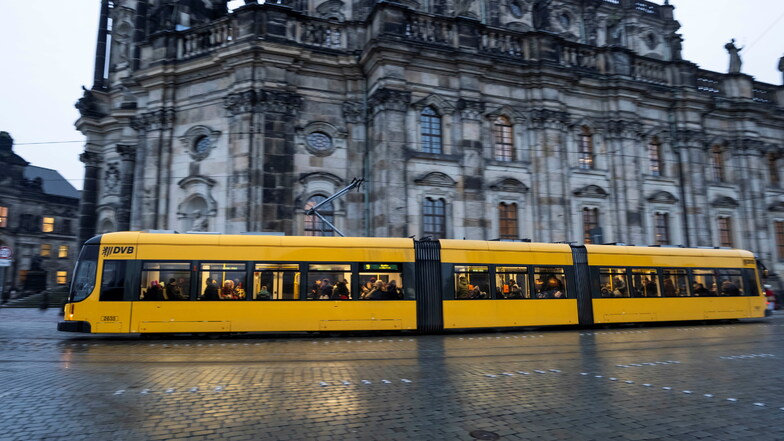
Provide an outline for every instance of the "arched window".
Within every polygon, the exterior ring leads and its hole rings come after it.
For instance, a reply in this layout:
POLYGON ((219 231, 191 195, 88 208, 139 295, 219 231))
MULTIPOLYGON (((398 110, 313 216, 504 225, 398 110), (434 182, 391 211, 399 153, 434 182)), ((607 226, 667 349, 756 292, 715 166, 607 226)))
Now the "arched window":
POLYGON ((776 155, 772 153, 767 155, 767 161, 769 170, 770 178, 770 182, 771 186, 777 187, 780 182, 780 173, 779 168, 777 162, 778 159, 776 155))
POLYGON ((588 244, 595 243, 600 243, 603 241, 601 229, 599 227, 599 213, 598 208, 587 208, 583 208, 583 219, 584 243, 588 244))
POLYGON ((426 198, 423 205, 423 236, 429 236, 435 239, 445 238, 446 234, 446 216, 445 201, 442 199, 436 199, 426 198))
POLYGON ((436 111, 432 107, 428 106, 423 109, 420 116, 422 151, 427 153, 442 154, 442 143, 441 118, 436 111))
POLYGON ((725 180, 724 165, 724 158, 722 149, 718 146, 714 146, 711 151, 711 155, 712 177, 715 182, 722 182, 725 180))
POLYGON ((514 240, 519 238, 518 229, 517 204, 513 203, 508 204, 506 203, 500 203, 498 208, 499 210, 499 235, 500 239, 514 240))
POLYGON ((512 126, 508 118, 504 116, 500 116, 495 119, 494 126, 494 141, 495 159, 501 161, 515 161, 512 134, 512 126))
POLYGON ((651 175, 656 176, 663 176, 663 160, 662 155, 661 144, 658 137, 654 136, 651 140, 648 145, 648 149, 650 164, 650 169, 651 175))
POLYGON ((720 246, 725 247, 733 247, 733 243, 732 224, 730 216, 720 216, 718 219, 718 229, 720 246))
POLYGON ((579 141, 579 152, 578 163, 580 169, 594 169, 594 153, 592 133, 590 128, 586 126, 582 126, 579 141))
MULTIPOLYGON (((334 236, 334 230, 320 218, 314 214, 312 215, 306 215, 304 221, 304 236, 334 236)), ((331 202, 330 202, 323 205, 318 208, 318 213, 330 223, 334 225, 334 208, 331 202)), ((304 207, 306 211, 309 210, 325 200, 327 198, 322 195, 315 195, 309 199, 304 207)))

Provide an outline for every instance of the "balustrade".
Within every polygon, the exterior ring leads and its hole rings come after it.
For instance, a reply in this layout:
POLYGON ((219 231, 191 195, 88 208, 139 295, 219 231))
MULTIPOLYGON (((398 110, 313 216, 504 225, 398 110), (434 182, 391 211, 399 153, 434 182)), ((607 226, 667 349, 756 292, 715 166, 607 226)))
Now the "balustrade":
POLYGON ((299 42, 309 45, 333 49, 346 49, 345 33, 343 25, 339 23, 334 23, 310 20, 299 22, 299 42))
POLYGON ((444 20, 439 20, 426 16, 410 15, 406 17, 405 28, 405 37, 408 39, 432 43, 454 45, 454 28, 453 24, 444 20))
POLYGON ((697 90, 701 92, 709 93, 713 94, 717 94, 721 92, 720 83, 721 78, 721 74, 709 71, 700 70, 696 80, 697 90))
POLYGON ((664 64, 645 60, 637 58, 634 63, 634 75, 636 80, 658 84, 668 84, 667 72, 664 64))
POLYGON ((211 50, 228 45, 235 37, 235 30, 230 19, 225 19, 203 27, 194 28, 184 32, 180 38, 178 44, 178 59, 187 58, 202 54, 211 50))

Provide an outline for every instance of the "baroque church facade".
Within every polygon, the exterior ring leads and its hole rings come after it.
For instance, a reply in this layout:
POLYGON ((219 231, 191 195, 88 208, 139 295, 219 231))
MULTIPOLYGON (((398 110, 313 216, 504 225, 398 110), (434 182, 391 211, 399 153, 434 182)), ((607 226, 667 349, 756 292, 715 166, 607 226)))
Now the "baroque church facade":
POLYGON ((741 72, 739 51, 729 42, 730 72, 709 72, 683 58, 674 7, 638 0, 280 0, 260 4, 251 1, 230 11, 225 0, 104 0, 98 35, 95 83, 76 104, 82 115, 75 125, 86 136, 85 181, 80 217, 80 238, 114 230, 165 229, 182 231, 263 232, 303 235, 335 235, 321 219, 305 212, 359 177, 365 180, 359 188, 321 206, 318 212, 348 236, 428 237, 735 247, 753 250, 773 269, 784 270, 784 87, 759 82, 741 72))

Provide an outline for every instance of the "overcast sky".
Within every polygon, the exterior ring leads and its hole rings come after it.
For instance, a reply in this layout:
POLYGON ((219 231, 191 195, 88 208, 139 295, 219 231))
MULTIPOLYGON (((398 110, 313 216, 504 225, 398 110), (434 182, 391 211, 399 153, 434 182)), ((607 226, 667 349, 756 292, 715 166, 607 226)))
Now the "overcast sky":
MULTIPOLYGON (((21 1, 0 0, 0 113, 0 131, 8 131, 15 140, 15 152, 36 166, 56 169, 78 189, 82 188, 83 168, 77 157, 84 149, 84 138, 73 126, 79 115, 73 105, 81 95, 81 86, 91 87, 100 0, 55 0, 21 1)), ((777 69, 779 57, 784 56, 784 0, 671 0, 684 37, 683 54, 685 59, 695 62, 703 69, 726 73, 729 59, 723 45, 735 38, 743 60, 742 72, 754 76, 757 80, 778 85, 782 84, 782 75, 777 69)))

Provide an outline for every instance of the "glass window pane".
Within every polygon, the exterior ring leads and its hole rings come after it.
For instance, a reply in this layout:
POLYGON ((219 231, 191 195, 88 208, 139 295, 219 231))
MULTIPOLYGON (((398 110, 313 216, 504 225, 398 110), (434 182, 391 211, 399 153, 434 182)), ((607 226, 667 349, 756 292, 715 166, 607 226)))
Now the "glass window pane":
POLYGON ((718 287, 716 275, 714 270, 694 269, 692 272, 692 295, 701 297, 708 296, 714 296, 718 295, 718 287))
POLYGON ((245 282, 246 278, 245 263, 229 262, 231 263, 205 263, 201 264, 197 283, 200 287, 200 293, 199 300, 244 300, 246 297, 245 282))
MULTIPOLYGON (((263 271, 254 271, 254 287, 253 291, 255 300, 295 300, 299 299, 301 273, 298 271, 290 271, 274 270, 276 265, 261 265, 257 264, 255 269, 263 271), (263 268, 272 266, 272 270, 263 268)), ((298 269, 298 265, 278 265, 284 268, 294 268, 298 269)))
POLYGON ((190 296, 191 277, 190 264, 186 262, 145 262, 141 274, 141 279, 139 297, 140 300, 154 301, 170 301, 189 300, 190 296))
POLYGON ((718 284, 720 296, 742 296, 744 292, 743 279, 741 270, 731 269, 729 270, 723 269, 718 270, 719 284, 718 284))
POLYGON ((266 270, 282 270, 295 271, 299 271, 299 264, 255 264, 255 268, 257 271, 266 270))
POLYGON ((489 299, 491 295, 490 288, 490 279, 488 269, 490 268, 486 266, 455 266, 454 274, 455 290, 455 299, 489 299))
POLYGON ((630 293, 628 288, 626 272, 625 268, 599 268, 600 289, 601 297, 630 297, 630 293))
POLYGON ((641 269, 637 268, 632 270, 632 281, 634 296, 637 297, 660 297, 660 295, 657 271, 654 269, 641 269))
POLYGON ((359 273, 360 287, 360 298, 371 300, 400 300, 404 298, 404 294, 402 272, 398 271, 400 264, 361 264, 362 271, 359 273))
POLYGON ((541 299, 546 299, 567 298, 566 284, 565 279, 564 269, 556 267, 551 268, 547 267, 534 267, 535 291, 535 297, 541 299))
POLYGON ((351 279, 352 273, 350 264, 309 264, 308 283, 308 299, 313 300, 349 300, 353 297, 352 292, 351 279))
POLYGON ((662 291, 662 297, 690 296, 690 291, 688 283, 687 271, 684 269, 664 269, 662 276, 663 280, 662 291))
POLYGON ((119 301, 123 300, 124 294, 124 286, 126 274, 127 261, 114 261, 106 260, 104 264, 101 284, 100 301, 119 301))
POLYGON ((527 267, 496 267, 496 285, 498 297, 513 299, 527 298, 531 298, 528 284, 527 267))

